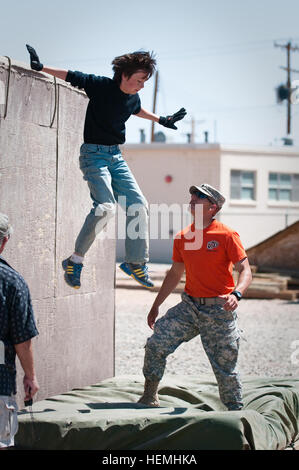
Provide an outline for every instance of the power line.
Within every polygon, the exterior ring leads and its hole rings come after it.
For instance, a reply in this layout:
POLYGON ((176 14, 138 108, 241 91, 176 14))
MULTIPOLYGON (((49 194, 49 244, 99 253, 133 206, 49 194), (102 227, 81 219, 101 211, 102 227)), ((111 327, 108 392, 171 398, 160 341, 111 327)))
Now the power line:
MULTIPOLYGON (((178 50, 171 52, 164 51, 160 51, 159 56, 161 58, 167 59, 168 58, 174 58, 178 59, 178 57, 182 58, 192 58, 196 56, 217 55, 221 55, 238 53, 255 52, 257 47, 259 49, 272 47, 273 43, 273 39, 267 39, 263 40, 253 41, 249 41, 242 43, 241 42, 217 46, 212 46, 192 49, 180 51, 178 50)), ((282 41, 286 39, 284 38, 282 39, 277 39, 282 41)), ((298 38, 294 38, 295 41, 298 38)))
POLYGON ((238 49, 207 49, 199 51, 193 51, 185 52, 187 51, 177 52, 173 52, 173 55, 163 55, 163 53, 159 54, 159 60, 179 60, 187 60, 196 58, 207 57, 212 57, 230 55, 234 54, 241 55, 248 53, 257 52, 261 52, 266 49, 269 49, 270 45, 258 46, 259 45, 249 48, 243 48, 240 45, 238 49))
MULTIPOLYGON (((262 44, 268 43, 269 45, 273 43, 273 39, 266 39, 268 40, 249 41, 241 43, 240 42, 236 43, 224 44, 220 45, 212 46, 190 49, 188 50, 194 53, 201 53, 202 51, 207 52, 215 50, 221 50, 234 47, 258 46, 262 44)), ((166 53, 167 55, 168 51, 160 51, 161 54, 166 53)), ((186 49, 185 48, 182 52, 183 53, 187 53, 186 49)), ((176 49, 175 53, 179 53, 181 52, 176 49)))
MULTIPOLYGON (((222 45, 204 47, 186 50, 186 49, 180 51, 176 49, 172 51, 160 51, 157 58, 166 60, 171 59, 190 59, 195 57, 212 56, 239 53, 241 54, 251 52, 255 52, 257 47, 258 50, 262 50, 262 48, 267 48, 273 45, 273 39, 265 39, 267 40, 249 41, 242 43, 234 43, 222 45)), ((76 62, 81 63, 104 62, 106 63, 111 61, 111 56, 102 57, 86 58, 68 58, 60 60, 56 60, 56 63, 76 62)), ((282 41, 286 39, 278 39, 278 41, 282 41)), ((299 38, 293 38, 293 40, 299 39, 299 38)))
POLYGON ((224 107, 216 109, 205 110, 201 111, 205 113, 216 112, 229 112, 250 111, 250 110, 254 111, 258 109, 263 109, 268 110, 273 109, 277 109, 277 106, 274 104, 267 104, 263 105, 244 106, 234 107, 224 107))

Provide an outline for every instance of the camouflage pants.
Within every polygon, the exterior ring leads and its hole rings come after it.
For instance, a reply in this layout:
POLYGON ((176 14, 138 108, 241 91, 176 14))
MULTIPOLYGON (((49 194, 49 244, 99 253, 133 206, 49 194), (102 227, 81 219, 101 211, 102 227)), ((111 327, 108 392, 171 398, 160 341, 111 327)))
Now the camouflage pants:
POLYGON ((240 337, 236 322, 236 312, 226 312, 220 305, 206 306, 199 305, 194 299, 183 292, 181 303, 169 309, 165 315, 156 321, 153 334, 147 341, 145 348, 145 354, 143 371, 145 378, 152 380, 161 380, 166 366, 166 359, 169 354, 173 353, 180 344, 200 335, 203 347, 207 355, 216 378, 218 384, 220 399, 228 409, 242 409, 242 389, 237 368, 237 362, 240 337))

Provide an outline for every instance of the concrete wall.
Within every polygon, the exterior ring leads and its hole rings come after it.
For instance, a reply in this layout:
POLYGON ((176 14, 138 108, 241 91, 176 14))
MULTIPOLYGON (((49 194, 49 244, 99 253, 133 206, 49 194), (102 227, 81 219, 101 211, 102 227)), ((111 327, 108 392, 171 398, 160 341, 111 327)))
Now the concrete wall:
MULTIPOLYGON (((82 142, 83 125, 87 100, 85 94, 70 87, 65 82, 57 81, 56 112, 53 125, 50 129, 55 107, 55 88, 51 77, 32 71, 22 64, 13 63, 10 78, 7 114, 4 118, 8 72, 7 59, 0 57, 0 211, 8 215, 15 230, 3 254, 9 263, 24 276, 30 288, 37 323, 40 334, 34 341, 36 367, 40 388, 37 399, 64 392, 72 388, 93 383, 114 375, 114 288, 115 266, 115 241, 106 238, 95 242, 86 256, 82 277, 82 286, 80 290, 75 290, 65 284, 61 261, 73 252, 75 239, 91 206, 88 188, 82 177, 78 164, 79 148, 82 142)), ((22 371, 18 366, 18 400, 22 401, 22 371)))

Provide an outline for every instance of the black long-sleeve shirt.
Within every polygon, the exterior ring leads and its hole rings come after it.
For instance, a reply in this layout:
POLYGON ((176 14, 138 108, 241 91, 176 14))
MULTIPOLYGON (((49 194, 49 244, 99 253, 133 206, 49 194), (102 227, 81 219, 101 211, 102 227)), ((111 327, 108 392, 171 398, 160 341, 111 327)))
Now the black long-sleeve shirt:
POLYGON ((98 76, 91 74, 86 74, 76 71, 68 71, 66 81, 72 83, 70 84, 85 91, 89 99, 85 120, 84 131, 84 143, 108 145, 123 144, 125 141, 125 131, 126 133, 125 123, 132 114, 138 114, 141 108, 141 103, 138 93, 132 95, 123 93, 116 82, 108 77, 98 76))

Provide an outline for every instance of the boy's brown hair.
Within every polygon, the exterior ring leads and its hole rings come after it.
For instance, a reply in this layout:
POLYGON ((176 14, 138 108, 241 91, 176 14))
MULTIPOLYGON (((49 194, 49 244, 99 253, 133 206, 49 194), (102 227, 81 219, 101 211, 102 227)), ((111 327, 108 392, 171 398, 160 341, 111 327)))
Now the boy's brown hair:
POLYGON ((149 79, 153 74, 155 70, 156 62, 155 58, 153 53, 141 51, 125 54, 121 56, 116 57, 112 62, 114 74, 113 78, 119 85, 121 82, 123 72, 126 77, 130 78, 133 74, 139 71, 144 71, 148 76, 149 79))

